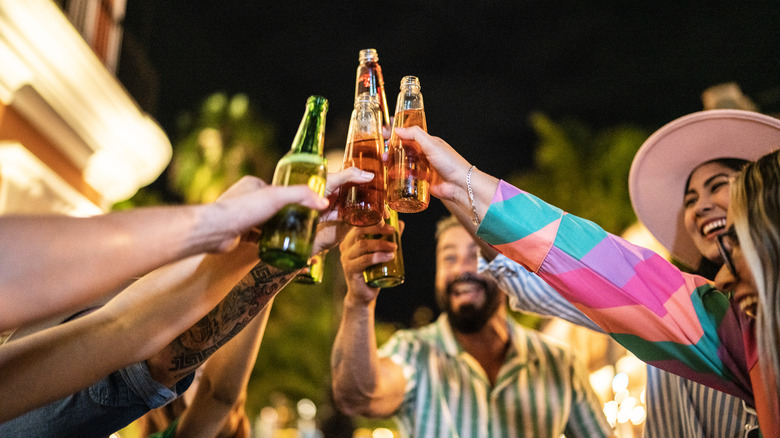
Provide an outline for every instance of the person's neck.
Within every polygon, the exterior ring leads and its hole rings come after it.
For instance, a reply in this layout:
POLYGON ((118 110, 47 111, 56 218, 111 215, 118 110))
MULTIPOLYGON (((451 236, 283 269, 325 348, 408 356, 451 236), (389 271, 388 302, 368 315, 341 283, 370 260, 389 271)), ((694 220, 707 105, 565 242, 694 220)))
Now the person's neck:
POLYGON ((495 385, 498 373, 505 360, 510 343, 510 336, 507 324, 507 318, 505 310, 500 309, 491 318, 482 329, 474 333, 463 333, 453 329, 454 336, 464 350, 477 360, 487 375, 492 385, 495 385))

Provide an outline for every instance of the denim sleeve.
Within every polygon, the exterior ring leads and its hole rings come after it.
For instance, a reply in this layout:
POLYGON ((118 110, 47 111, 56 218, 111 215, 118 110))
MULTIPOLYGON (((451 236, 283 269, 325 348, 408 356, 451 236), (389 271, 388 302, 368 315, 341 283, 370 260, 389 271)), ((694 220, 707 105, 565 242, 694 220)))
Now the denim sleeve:
POLYGON ((172 401, 184 392, 192 383, 194 372, 181 380, 172 388, 167 388, 152 378, 144 361, 114 372, 88 388, 11 420, 0 424, 0 436, 17 437, 104 437, 123 428, 150 410, 164 405, 172 401))

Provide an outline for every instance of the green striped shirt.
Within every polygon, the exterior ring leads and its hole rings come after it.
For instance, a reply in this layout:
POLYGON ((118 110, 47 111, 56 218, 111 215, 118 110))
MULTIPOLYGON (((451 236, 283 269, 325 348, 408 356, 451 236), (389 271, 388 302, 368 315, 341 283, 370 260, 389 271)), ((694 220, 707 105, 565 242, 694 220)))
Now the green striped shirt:
POLYGON ((501 437, 560 438, 562 434, 572 438, 608 437, 612 432, 583 369, 562 345, 538 333, 524 328, 509 318, 510 346, 493 388, 483 369, 473 357, 464 351, 456 341, 448 323, 446 315, 442 314, 436 322, 415 330, 399 330, 379 349, 380 356, 389 357, 403 368, 407 383, 404 400, 395 416, 403 436, 420 437, 496 438, 501 437))

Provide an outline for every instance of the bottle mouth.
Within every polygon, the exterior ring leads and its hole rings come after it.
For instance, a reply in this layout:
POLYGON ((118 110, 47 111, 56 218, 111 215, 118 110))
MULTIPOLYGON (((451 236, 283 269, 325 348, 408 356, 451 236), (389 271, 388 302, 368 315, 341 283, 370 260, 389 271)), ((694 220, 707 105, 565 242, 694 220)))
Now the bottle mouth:
POLYGON ((372 94, 368 92, 362 92, 358 97, 355 102, 355 106, 358 106, 358 104, 365 103, 370 103, 374 105, 378 106, 379 104, 378 96, 372 94))
POLYGON ((378 54, 376 50, 371 48, 372 49, 364 49, 359 52, 359 62, 370 61, 374 61, 374 62, 378 61, 378 54))
POLYGON ((400 84, 401 88, 406 87, 413 86, 420 87, 420 82, 418 77, 409 75, 410 76, 405 76, 401 79, 401 83, 400 84))
POLYGON ((308 97, 307 102, 307 106, 312 105, 316 106, 317 107, 321 107, 327 111, 329 104, 328 99, 322 96, 318 95, 312 95, 308 97))

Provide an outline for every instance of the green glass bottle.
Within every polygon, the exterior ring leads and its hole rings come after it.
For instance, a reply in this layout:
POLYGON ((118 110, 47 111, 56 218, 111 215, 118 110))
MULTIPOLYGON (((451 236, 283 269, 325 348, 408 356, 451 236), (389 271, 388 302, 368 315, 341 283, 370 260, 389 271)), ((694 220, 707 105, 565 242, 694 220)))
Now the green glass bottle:
POLYGON ((324 276, 324 268, 325 258, 327 254, 327 250, 313 256, 309 260, 306 267, 299 272, 293 280, 297 283, 315 285, 321 284, 324 276))
MULTIPOLYGON (((272 184, 276 186, 285 186, 305 184, 320 195, 324 195, 327 173, 326 160, 323 156, 323 150, 326 114, 328 109, 328 100, 320 96, 309 96, 306 105, 306 110, 294 139, 290 151, 277 163, 272 184)), ((313 244, 319 216, 318 211, 296 204, 289 204, 272 217, 262 228, 262 233, 259 243, 259 256, 261 260, 280 269, 290 271, 305 267, 312 254, 313 244)))

